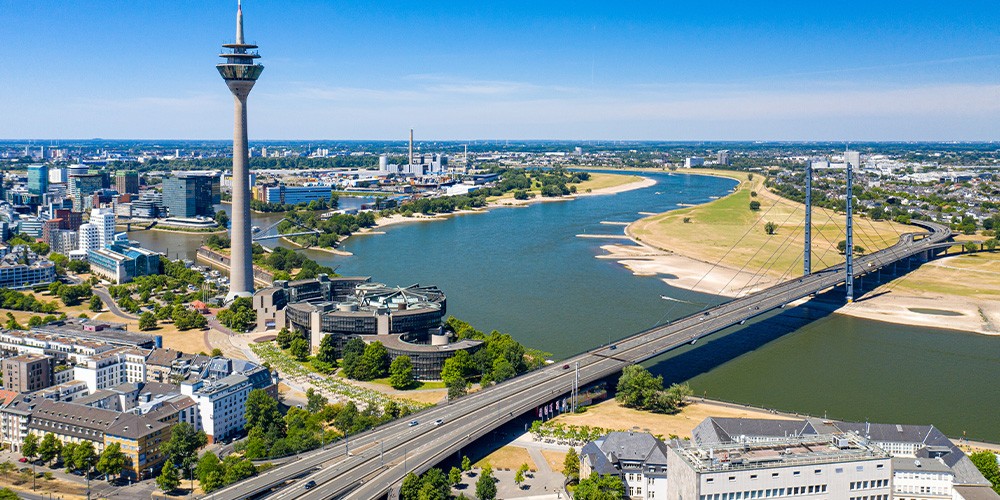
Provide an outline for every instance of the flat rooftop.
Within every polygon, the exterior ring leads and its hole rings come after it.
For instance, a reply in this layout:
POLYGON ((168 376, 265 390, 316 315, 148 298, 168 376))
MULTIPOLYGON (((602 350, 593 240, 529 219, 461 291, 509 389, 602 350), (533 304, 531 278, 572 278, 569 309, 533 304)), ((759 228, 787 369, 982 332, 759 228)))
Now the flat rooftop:
POLYGON ((814 435, 790 438, 763 443, 731 444, 708 447, 690 446, 680 446, 675 448, 679 456, 697 472, 704 473, 814 464, 832 463, 865 460, 887 459, 891 456, 877 447, 866 444, 857 435, 814 435))

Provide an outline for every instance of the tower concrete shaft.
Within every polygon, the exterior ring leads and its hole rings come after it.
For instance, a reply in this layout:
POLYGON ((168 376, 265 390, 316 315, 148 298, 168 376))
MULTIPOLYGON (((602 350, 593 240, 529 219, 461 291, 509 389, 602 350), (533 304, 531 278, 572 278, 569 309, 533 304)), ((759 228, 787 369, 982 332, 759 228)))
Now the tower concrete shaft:
POLYGON ((241 6, 238 2, 236 37, 236 43, 222 45, 232 51, 219 55, 227 61, 216 66, 234 97, 233 181, 231 233, 230 291, 227 297, 227 302, 239 297, 253 296, 254 284, 252 262, 248 140, 247 125, 247 100, 250 92, 263 69, 262 65, 254 63, 259 56, 254 50, 256 45, 245 43, 243 29, 243 15, 241 6))

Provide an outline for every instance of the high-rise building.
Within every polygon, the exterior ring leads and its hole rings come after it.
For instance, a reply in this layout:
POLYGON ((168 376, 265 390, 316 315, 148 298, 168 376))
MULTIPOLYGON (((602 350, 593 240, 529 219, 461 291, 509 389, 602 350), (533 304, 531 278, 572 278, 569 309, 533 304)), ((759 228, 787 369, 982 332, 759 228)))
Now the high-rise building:
POLYGON ((729 165, 731 161, 730 154, 730 150, 720 150, 717 154, 717 163, 720 165, 729 165))
POLYGON ((30 353, 3 359, 4 386, 9 390, 22 393, 32 392, 47 388, 53 384, 52 372, 54 357, 46 355, 30 353))
POLYGON ((96 250, 101 248, 100 240, 100 236, 96 225, 91 223, 81 224, 79 229, 78 242, 78 249, 84 252, 91 250, 96 250))
POLYGON ((125 171, 117 171, 115 177, 115 186, 119 194, 139 194, 139 175, 136 171, 130 170, 125 171))
POLYGON ((170 217, 188 218, 203 216, 210 217, 214 215, 213 205, 220 202, 219 176, 210 174, 188 174, 163 179, 163 202, 169 211, 170 217))
POLYGON ((48 166, 43 164, 38 165, 32 165, 28 166, 27 175, 27 185, 29 193, 39 195, 45 194, 48 188, 49 176, 48 166))
POLYGON ((845 162, 850 164, 854 168, 861 168, 861 153, 857 151, 846 151, 844 156, 845 162))
POLYGON ((73 211, 82 212, 87 208, 87 204, 86 200, 88 196, 102 189, 104 180, 103 175, 96 173, 89 173, 85 174, 70 174, 68 194, 73 200, 73 211))
POLYGON ((109 246, 113 243, 115 231, 115 215, 112 209, 93 209, 90 218, 90 223, 96 227, 98 234, 100 248, 105 248, 109 246))
POLYGON ((255 83, 263 70, 263 66, 254 61, 261 56, 254 50, 258 46, 244 42, 242 5, 238 3, 236 33, 236 43, 222 45, 231 52, 220 54, 226 61, 216 66, 233 95, 235 110, 233 151, 233 191, 231 225, 231 263, 229 300, 242 296, 251 296, 254 290, 251 248, 251 233, 247 112, 247 98, 255 83))

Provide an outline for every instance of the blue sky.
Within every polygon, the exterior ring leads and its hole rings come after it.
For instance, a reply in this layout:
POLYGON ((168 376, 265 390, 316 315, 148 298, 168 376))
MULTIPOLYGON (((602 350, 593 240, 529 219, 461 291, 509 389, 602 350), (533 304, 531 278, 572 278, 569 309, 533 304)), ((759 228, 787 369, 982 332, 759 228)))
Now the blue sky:
MULTIPOLYGON (((610 2, 514 1, 506 2, 245 0, 247 39, 259 43, 265 70, 250 98, 250 139, 402 139, 412 126, 421 139, 875 140, 1000 140, 1000 2, 610 2)), ((221 43, 234 38, 235 0, 99 0, 77 1, 0 0, 0 47, 4 48, 0 87, 6 119, 0 121, 0 138, 136 138, 221 139, 231 137, 232 99, 214 68, 221 43)))

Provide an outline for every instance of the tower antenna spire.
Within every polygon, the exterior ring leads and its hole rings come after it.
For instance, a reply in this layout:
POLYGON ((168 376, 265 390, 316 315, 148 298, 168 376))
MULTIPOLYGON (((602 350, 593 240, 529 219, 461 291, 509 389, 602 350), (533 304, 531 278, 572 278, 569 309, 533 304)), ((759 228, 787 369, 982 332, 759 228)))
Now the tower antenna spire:
POLYGON ((244 44, 243 16, 241 2, 241 0, 238 0, 237 22, 236 31, 236 44, 244 44))

